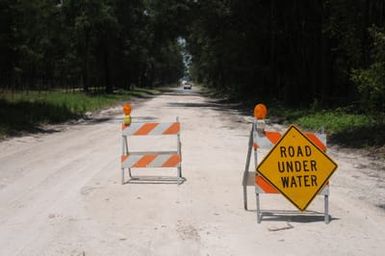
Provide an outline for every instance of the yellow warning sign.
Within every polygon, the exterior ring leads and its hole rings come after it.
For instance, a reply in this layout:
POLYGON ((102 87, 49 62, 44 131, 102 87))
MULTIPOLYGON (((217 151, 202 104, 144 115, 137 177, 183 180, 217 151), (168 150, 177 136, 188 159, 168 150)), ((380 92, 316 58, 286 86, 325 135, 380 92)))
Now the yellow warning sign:
POLYGON ((260 164, 259 164, 256 171, 269 182, 300 210, 304 211, 314 198, 320 191, 337 168, 337 164, 321 150, 295 126, 291 126, 260 164))

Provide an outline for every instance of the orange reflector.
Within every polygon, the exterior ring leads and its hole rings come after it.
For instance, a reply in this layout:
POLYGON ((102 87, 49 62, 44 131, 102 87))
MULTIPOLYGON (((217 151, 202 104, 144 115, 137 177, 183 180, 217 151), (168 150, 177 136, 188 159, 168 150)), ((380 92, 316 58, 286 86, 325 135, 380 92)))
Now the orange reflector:
POLYGON ((123 111, 125 115, 130 115, 132 108, 130 104, 129 103, 125 103, 123 106, 123 111))
POLYGON ((263 104, 257 104, 254 109, 254 117, 257 119, 265 119, 265 118, 267 114, 267 107, 263 104))

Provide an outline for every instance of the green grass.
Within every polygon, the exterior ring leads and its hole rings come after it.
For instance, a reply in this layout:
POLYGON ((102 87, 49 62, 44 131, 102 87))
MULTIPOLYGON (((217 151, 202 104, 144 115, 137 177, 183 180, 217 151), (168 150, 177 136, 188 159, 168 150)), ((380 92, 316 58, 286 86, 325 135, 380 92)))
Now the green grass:
POLYGON ((139 88, 132 91, 119 91, 113 94, 87 94, 80 92, 49 91, 37 92, 33 91, 25 92, 12 92, 6 91, 0 92, 0 139, 7 136, 18 135, 27 132, 32 132, 39 131, 42 124, 54 124, 80 118, 87 112, 91 112, 111 106, 130 99, 133 97, 150 97, 161 92, 157 90, 143 89, 139 88))
POLYGON ((354 114, 339 112, 321 112, 299 118, 296 122, 305 128, 313 129, 317 127, 324 127, 326 131, 330 134, 331 141, 345 146, 357 148, 374 147, 381 147, 385 146, 385 119, 383 114, 372 115, 354 114))
POLYGON ((303 116, 297 119, 296 118, 296 123, 305 128, 315 130, 323 128, 329 133, 334 134, 342 132, 348 130, 353 130, 359 128, 359 127, 370 126, 375 123, 375 120, 371 117, 361 114, 352 114, 336 111, 322 111, 303 116))
POLYGON ((328 135, 330 142, 349 147, 357 148, 378 147, 385 147, 385 114, 381 113, 371 114, 352 113, 351 111, 338 109, 334 110, 322 110, 300 109, 274 109, 271 115, 276 116, 284 117, 284 124, 295 124, 304 129, 316 131, 325 131, 328 135))

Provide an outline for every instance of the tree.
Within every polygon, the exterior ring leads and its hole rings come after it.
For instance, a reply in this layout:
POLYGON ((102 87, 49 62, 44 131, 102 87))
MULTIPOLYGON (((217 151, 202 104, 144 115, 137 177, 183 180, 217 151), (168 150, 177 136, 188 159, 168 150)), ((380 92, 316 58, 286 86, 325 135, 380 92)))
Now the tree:
POLYGON ((352 79, 356 86, 359 93, 361 105, 361 109, 366 109, 372 112, 380 111, 385 112, 385 41, 385 29, 380 29, 374 26, 375 27, 370 28, 369 31, 373 41, 373 45, 371 57, 371 64, 366 68, 362 68, 354 70, 352 74, 352 79))

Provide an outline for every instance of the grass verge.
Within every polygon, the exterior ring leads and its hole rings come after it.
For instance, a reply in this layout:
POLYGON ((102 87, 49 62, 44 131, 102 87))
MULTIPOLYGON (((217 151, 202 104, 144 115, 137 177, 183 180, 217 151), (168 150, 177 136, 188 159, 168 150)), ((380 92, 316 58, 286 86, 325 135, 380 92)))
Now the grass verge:
POLYGON ((385 148, 385 113, 374 113, 370 114, 354 113, 348 110, 339 109, 322 110, 279 108, 273 108, 271 111, 271 115, 279 120, 283 120, 284 124, 295 124, 304 129, 316 131, 325 131, 328 135, 330 143, 331 142, 342 146, 354 148, 385 148))
POLYGON ((0 139, 10 136, 19 135, 26 132, 35 132, 40 130, 41 125, 48 124, 55 124, 83 117, 86 112, 91 112, 111 106, 123 101, 129 100, 133 97, 139 97, 143 98, 152 96, 160 93, 160 91, 140 88, 130 91, 118 91, 112 94, 87 94, 80 92, 49 91, 37 92, 33 91, 23 92, 14 92, 6 91, 0 92, 0 139))

